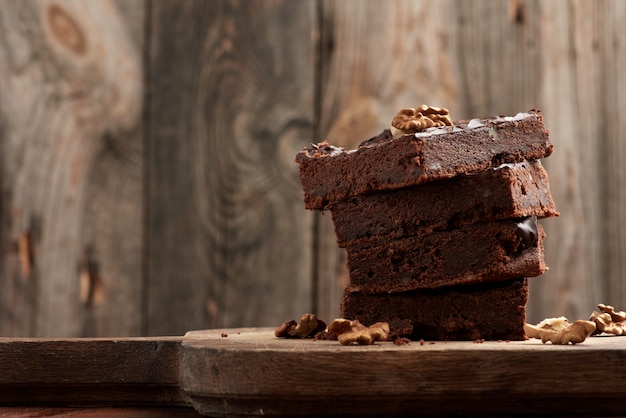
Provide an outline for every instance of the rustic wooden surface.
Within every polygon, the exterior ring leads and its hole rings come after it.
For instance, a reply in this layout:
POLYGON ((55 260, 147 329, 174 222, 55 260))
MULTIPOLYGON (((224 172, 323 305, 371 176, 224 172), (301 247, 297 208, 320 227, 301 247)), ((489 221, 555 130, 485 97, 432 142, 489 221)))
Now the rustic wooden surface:
POLYGON ((590 414, 596 416, 626 413, 626 408, 619 402, 613 402, 625 393, 619 384, 613 385, 606 382, 622 382, 626 377, 626 340, 622 337, 592 337, 575 346, 544 345, 538 340, 502 342, 414 342, 400 347, 388 342, 367 346, 342 346, 336 341, 292 340, 275 338, 272 329, 232 329, 189 332, 184 338, 181 357, 181 386, 196 409, 205 414, 273 415, 278 414, 303 415, 347 414, 354 415, 396 415, 427 411, 431 415, 446 414, 530 414, 572 416, 590 414))
POLYGON ((337 248, 330 216, 304 211, 293 155, 308 143, 324 139, 350 147, 384 129, 397 108, 425 103, 448 106, 454 118, 510 114, 541 107, 556 148, 546 164, 561 217, 545 221, 547 274, 532 281, 528 312, 531 323, 552 315, 585 319, 600 301, 624 309, 626 232, 625 146, 620 135, 626 127, 625 105, 626 5, 620 0, 542 2, 538 0, 344 1, 311 0, 266 2, 150 0, 11 0, 0 2, 0 336, 120 336, 170 334, 211 327, 274 325, 311 309, 327 320, 338 315, 341 292, 347 282, 344 253, 337 248))
POLYGON ((450 65, 456 87, 455 102, 450 105, 455 118, 487 117, 500 114, 511 115, 537 107, 542 80, 542 58, 541 51, 543 46, 540 29, 539 8, 542 2, 535 0, 491 1, 487 0, 469 1, 455 0, 449 3, 447 19, 449 25, 450 65))
POLYGON ((1 185, 2 189, 0 243, 3 252, 0 264, 0 335, 27 336, 128 335, 141 333, 142 175, 142 38, 143 5, 140 1, 117 9, 114 2, 7 1, 0 6, 0 91, 1 185), (126 20, 124 13, 133 16, 126 20))
POLYGON ((314 2, 250 2, 160 1, 153 4, 150 61, 150 128, 148 166, 148 217, 147 264, 148 333, 182 333, 191 326, 230 326, 238 324, 260 325, 272 320, 290 317, 312 309, 312 215, 303 210, 297 167, 292 161, 296 153, 311 141, 313 119, 313 45, 310 40, 314 22, 314 2))
POLYGON ((542 44, 543 82, 541 105, 555 145, 555 154, 545 162, 550 175, 554 198, 561 211, 561 217, 546 223, 546 260, 551 269, 536 285, 530 299, 536 311, 550 316, 561 312, 572 317, 583 317, 600 301, 622 307, 625 299, 624 267, 625 217, 624 182, 626 168, 623 163, 624 147, 620 132, 625 126, 626 117, 618 110, 623 103, 624 74, 620 69, 624 68, 626 38, 620 22, 626 17, 626 9, 623 3, 606 1, 593 5, 578 1, 561 5, 542 2, 538 18, 542 20, 541 33, 542 39, 551 41, 542 44))
POLYGON ((81 339, 42 339, 26 338, 16 339, 0 338, 0 405, 23 406, 45 405, 50 406, 120 406, 124 405, 171 406, 185 406, 186 402, 179 389, 179 359, 182 337, 160 337, 154 338, 81 339))
POLYGON ((199 413, 190 407, 86 407, 66 407, 62 408, 46 407, 0 407, 0 417, 15 418, 42 418, 46 417, 63 418, 77 417, 84 418, 99 418, 103 417, 112 418, 155 418, 178 417, 185 418, 200 417, 199 413))
POLYGON ((624 392, 620 384, 626 377, 626 336, 592 336, 580 344, 563 346, 542 343, 538 340, 471 342, 415 341, 399 346, 387 341, 369 346, 342 346, 336 341, 315 341, 311 339, 281 339, 274 337, 273 328, 229 328, 188 332, 184 337, 122 338, 114 339, 68 339, 0 338, 0 416, 111 416, 128 417, 151 416, 195 416, 199 413, 212 416, 307 416, 346 415, 391 416, 426 411, 430 414, 479 414, 585 416, 623 416, 626 410, 620 400, 624 392))

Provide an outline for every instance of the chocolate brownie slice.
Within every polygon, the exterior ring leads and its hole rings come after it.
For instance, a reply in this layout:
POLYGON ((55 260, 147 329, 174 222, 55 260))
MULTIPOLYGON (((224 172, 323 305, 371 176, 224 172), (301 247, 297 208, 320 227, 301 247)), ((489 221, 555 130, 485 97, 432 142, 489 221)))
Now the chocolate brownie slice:
POLYGON ((378 239, 382 236, 391 239, 446 230, 481 221, 491 221, 535 216, 540 218, 558 216, 551 193, 548 175, 538 160, 513 164, 507 164, 472 175, 461 175, 453 178, 417 186, 353 197, 333 203, 329 206, 335 227, 339 247, 354 245, 356 241, 371 238, 378 239))
POLYGON ((391 240, 384 239, 372 245, 358 245, 347 247, 347 263, 351 285, 366 293, 387 293, 464 284, 501 281, 517 277, 532 277, 541 275, 546 269, 543 252, 544 231, 533 217, 515 221, 511 220, 479 223, 464 226, 458 229, 391 240))
POLYGON ((295 161, 299 164, 300 178, 304 192, 305 208, 310 209, 324 209, 332 202, 374 191, 387 190, 421 184, 462 174, 474 173, 503 164, 544 158, 550 156, 553 147, 539 111, 534 110, 514 116, 455 122, 454 126, 430 128, 424 131, 394 139, 389 130, 361 144, 357 149, 347 150, 322 143, 303 150, 296 155, 295 161))
POLYGON ((389 294, 369 295, 359 292, 354 292, 349 286, 345 291, 342 302, 341 317, 352 320, 357 319, 362 323, 368 325, 381 321, 392 323, 400 321, 410 322, 413 328, 410 338, 416 340, 422 339, 429 340, 525 340, 523 326, 526 319, 526 306, 528 299, 528 281, 522 277, 506 281, 473 286, 464 286, 389 294))

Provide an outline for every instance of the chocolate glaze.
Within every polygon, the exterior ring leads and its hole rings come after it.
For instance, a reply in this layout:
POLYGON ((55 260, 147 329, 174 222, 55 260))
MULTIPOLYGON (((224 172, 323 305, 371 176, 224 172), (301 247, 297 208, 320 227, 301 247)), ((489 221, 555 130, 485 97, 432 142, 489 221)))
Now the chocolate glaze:
MULTIPOLYGON (((323 142, 316 144, 312 144, 311 148, 303 150, 307 153, 308 157, 315 157, 325 155, 334 156, 342 153, 345 151, 344 148, 331 145, 327 142, 323 142)), ((296 156, 296 162, 300 158, 300 154, 296 156)))
POLYGON ((538 240, 538 228, 537 221, 536 217, 529 217, 517 223, 517 227, 516 234, 521 240, 518 250, 524 250, 524 249, 537 246, 538 240))
POLYGON ((379 134, 359 144, 359 147, 363 147, 374 146, 393 140, 393 136, 389 129, 385 129, 379 134))

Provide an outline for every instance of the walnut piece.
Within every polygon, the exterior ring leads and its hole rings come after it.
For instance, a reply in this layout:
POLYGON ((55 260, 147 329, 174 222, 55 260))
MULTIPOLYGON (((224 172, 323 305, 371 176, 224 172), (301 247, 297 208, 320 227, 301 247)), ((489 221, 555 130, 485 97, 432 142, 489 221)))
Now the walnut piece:
POLYGON ((528 324, 524 324, 524 330, 528 337, 540 339, 545 344, 548 340, 553 344, 576 344, 582 342, 596 330, 596 324, 592 321, 578 320, 564 327, 563 326, 568 320, 562 318, 552 318, 555 325, 554 329, 550 324, 551 320, 545 320, 541 322, 542 326, 528 324))
POLYGON ((621 335, 626 334, 626 312, 622 311, 616 312, 614 307, 609 305, 599 304, 597 306, 600 312, 593 311, 589 319, 596 324, 596 329, 595 333, 598 334, 603 332, 616 335, 621 335))
POLYGON ((322 331, 326 328, 326 324, 320 320, 313 314, 303 314, 299 323, 292 319, 284 322, 277 328, 276 328, 274 333, 276 337, 283 338, 305 338, 314 336, 318 332, 322 331))
POLYGON ((301 318, 300 322, 293 331, 293 336, 299 337, 301 338, 305 338, 309 336, 316 330, 318 323, 316 316, 313 314, 304 314, 301 318))
POLYGON ((422 105, 416 109, 414 108, 406 108, 399 111, 395 116, 392 121, 390 130, 394 138, 409 134, 415 133, 433 127, 452 126, 453 124, 448 109, 441 107, 434 107, 422 105))
POLYGON ((551 329, 557 331, 568 327, 570 324, 567 318, 563 316, 559 317, 553 318, 547 318, 540 322, 535 326, 546 329, 551 329))
POLYGON ((336 319, 328 326, 328 331, 337 335, 339 342, 343 345, 348 345, 355 343, 362 345, 370 345, 377 341, 383 341, 387 340, 390 330, 388 322, 378 322, 368 327, 362 324, 358 320, 336 319))
POLYGON ((288 338, 292 336, 292 332, 296 329, 297 323, 295 320, 291 319, 291 320, 284 321, 280 326, 275 329, 274 334, 276 337, 283 338, 288 338))

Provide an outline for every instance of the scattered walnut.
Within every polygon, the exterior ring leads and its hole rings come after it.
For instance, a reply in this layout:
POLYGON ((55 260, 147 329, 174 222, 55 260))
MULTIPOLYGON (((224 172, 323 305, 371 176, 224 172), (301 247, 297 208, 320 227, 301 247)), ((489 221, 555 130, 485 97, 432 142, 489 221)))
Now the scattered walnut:
POLYGON ((326 328, 326 324, 322 321, 317 319, 314 314, 303 314, 298 324, 294 319, 283 322, 274 332, 275 336, 281 338, 305 338, 314 336, 318 332, 322 331, 326 328))
POLYGON ((328 331, 335 334, 337 336, 351 331, 364 329, 367 328, 357 320, 353 321, 346 319, 334 319, 328 327, 328 331))
POLYGON ((452 126, 453 124, 448 109, 441 107, 434 107, 423 105, 416 109, 414 108, 406 108, 399 111, 393 119, 391 125, 391 132, 395 138, 405 135, 421 131, 431 127, 452 126))
POLYGON ((541 322, 542 326, 528 324, 524 324, 524 330, 528 337, 533 338, 541 339, 544 344, 549 341, 553 344, 576 344, 582 342, 595 331, 596 327, 594 322, 582 320, 578 320, 564 327, 562 326, 567 320, 563 321, 564 318, 554 318, 557 330, 550 325, 550 320, 541 322))
POLYGON ((626 320, 626 312, 622 311, 616 312, 614 307, 609 305, 599 304, 597 306, 601 313, 606 313, 610 314, 612 321, 617 322, 622 322, 626 320))
POLYGON ((293 331, 293 335, 301 338, 305 338, 309 336, 316 330, 317 326, 317 317, 313 314, 304 314, 301 318, 300 322, 293 331))
POLYGON ((368 327, 362 324, 357 320, 352 321, 345 319, 335 319, 329 326, 327 330, 337 335, 339 342, 343 345, 349 345, 353 343, 364 345, 370 345, 377 341, 383 341, 387 340, 390 331, 388 322, 378 322, 368 327))
POLYGON ((568 327, 570 324, 567 318, 563 316, 559 317, 553 318, 547 318, 540 322, 535 326, 546 329, 551 329, 557 331, 568 327))
POLYGON ((295 320, 291 319, 284 322, 277 328, 276 328, 274 333, 276 337, 283 338, 288 338, 292 336, 292 332, 296 329, 297 323, 295 320))
POLYGON ((590 320, 596 324, 596 329, 595 333, 598 334, 603 332, 618 335, 626 334, 626 312, 622 311, 616 312, 614 307, 609 305, 600 304, 597 306, 600 312, 594 311, 591 315, 590 320))

